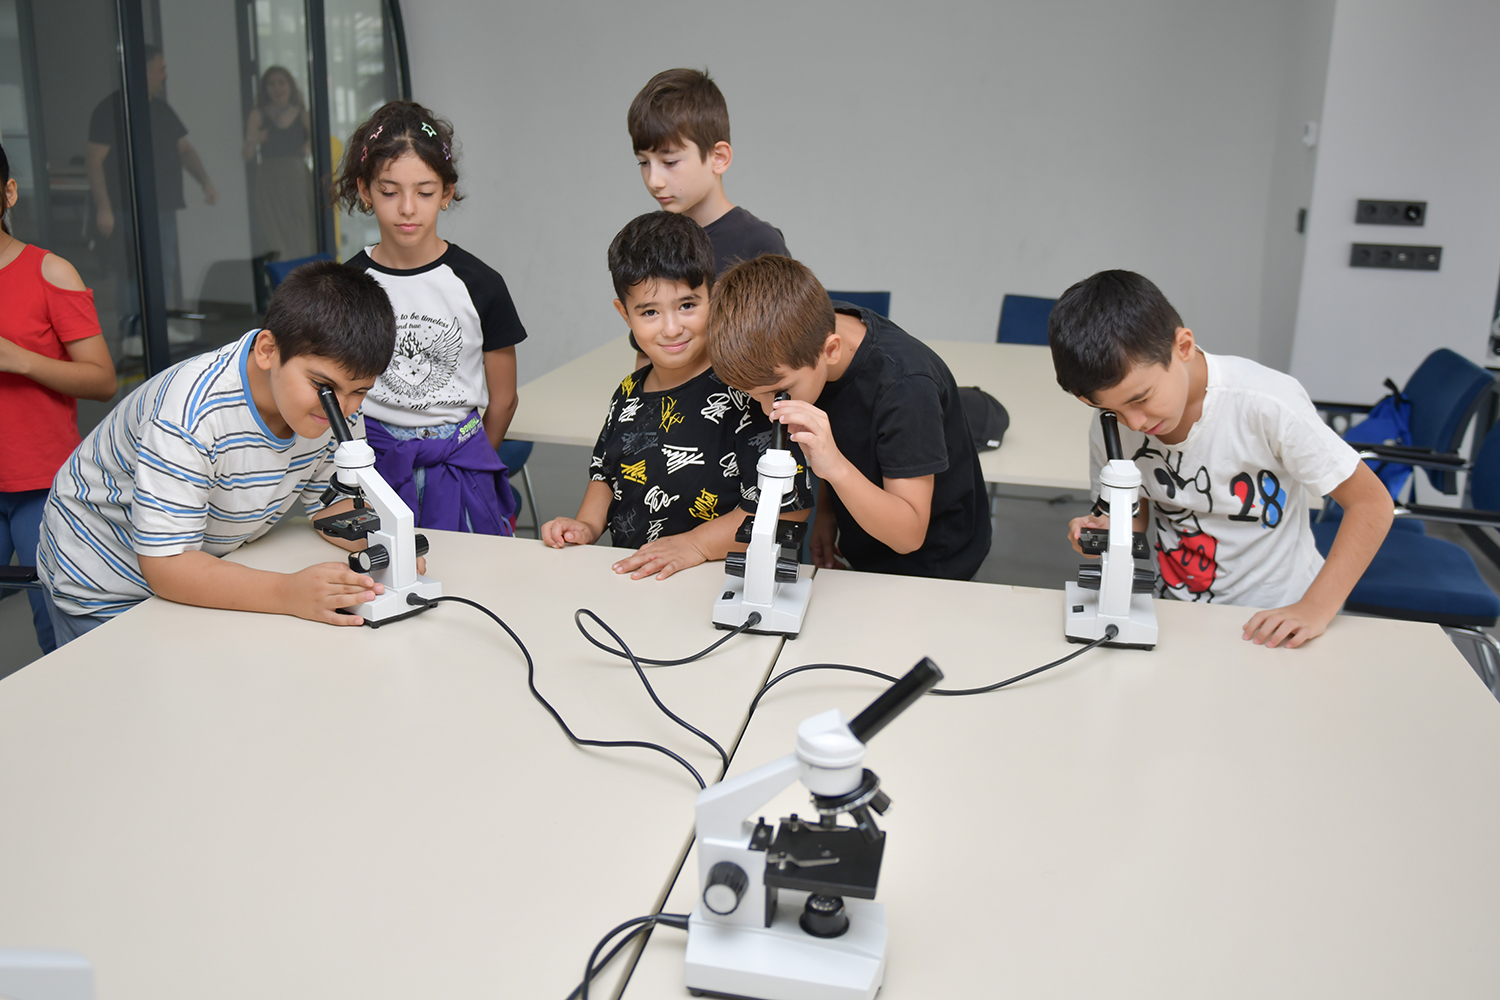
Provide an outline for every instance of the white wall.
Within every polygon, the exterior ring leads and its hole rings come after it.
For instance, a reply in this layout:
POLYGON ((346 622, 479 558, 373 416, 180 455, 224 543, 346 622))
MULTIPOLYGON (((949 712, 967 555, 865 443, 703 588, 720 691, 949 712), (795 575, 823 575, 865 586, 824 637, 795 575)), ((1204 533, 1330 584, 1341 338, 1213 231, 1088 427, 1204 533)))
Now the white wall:
POLYGON ((1402 382, 1429 352, 1444 345, 1481 362, 1500 272, 1500 61, 1494 53, 1500 34, 1500 4, 1490 0, 1340 0, 1336 12, 1292 368, 1315 398, 1358 401, 1378 398, 1384 377, 1402 382), (1444 248, 1440 273, 1349 268, 1352 242, 1440 245, 1444 248), (1358 198, 1427 200, 1427 224, 1420 228, 1354 225, 1355 204, 1358 198))
MULTIPOLYGON (((406 13, 416 96, 453 120, 465 154, 460 166, 468 199, 445 219, 446 233, 504 273, 532 337, 519 351, 522 382, 620 333, 605 265, 607 242, 629 218, 655 207, 640 185, 624 123, 629 100, 654 72, 674 66, 708 66, 729 100, 736 157, 725 183, 730 199, 782 228, 790 248, 831 287, 891 289, 893 318, 919 337, 992 340, 1004 292, 1052 295, 1099 268, 1138 269, 1159 283, 1209 348, 1257 357, 1262 354, 1263 270, 1272 199, 1296 200, 1296 169, 1273 171, 1279 138, 1299 133, 1308 85, 1322 80, 1322 51, 1296 42, 1326 0, 1129 0, 898 3, 890 0, 739 4, 570 2, 473 4, 464 0, 426 0, 406 13)), ((1292 302, 1296 282, 1273 295, 1292 302)))

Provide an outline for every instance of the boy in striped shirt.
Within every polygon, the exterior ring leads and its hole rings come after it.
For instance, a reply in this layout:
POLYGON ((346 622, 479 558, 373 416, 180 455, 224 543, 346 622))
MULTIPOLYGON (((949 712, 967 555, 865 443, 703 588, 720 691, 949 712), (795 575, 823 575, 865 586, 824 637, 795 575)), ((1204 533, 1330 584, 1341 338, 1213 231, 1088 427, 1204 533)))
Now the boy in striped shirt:
MULTIPOLYGON (((336 447, 318 396, 319 386, 332 387, 346 416, 353 414, 393 355, 395 319, 386 293, 371 276, 333 262, 319 262, 296 269, 279 285, 263 327, 214 352, 193 357, 155 376, 133 391, 86 437, 55 478, 44 516, 37 565, 60 646, 153 595, 197 606, 286 614, 332 624, 361 625, 363 620, 337 611, 372 599, 382 588, 341 561, 320 563, 290 575, 253 569, 217 558, 264 534, 301 499, 309 514, 321 510, 336 447)), ((342 547, 364 546, 329 538, 342 547)))

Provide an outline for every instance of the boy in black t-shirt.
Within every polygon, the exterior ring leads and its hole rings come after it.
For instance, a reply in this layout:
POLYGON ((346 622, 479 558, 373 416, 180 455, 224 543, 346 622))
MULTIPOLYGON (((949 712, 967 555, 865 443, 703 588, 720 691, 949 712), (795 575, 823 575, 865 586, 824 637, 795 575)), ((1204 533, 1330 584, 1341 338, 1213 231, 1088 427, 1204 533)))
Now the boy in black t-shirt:
MULTIPOLYGON (((655 75, 633 100, 626 119, 645 187, 664 210, 690 217, 705 229, 712 243, 716 274, 721 274, 733 263, 768 253, 790 256, 780 230, 730 202, 724 192, 722 174, 729 168, 733 155, 727 106, 721 91, 704 71, 675 68, 655 75)), ((647 362, 632 338, 638 352, 637 367, 647 362)))
MULTIPOLYGON (((756 464, 771 440, 771 424, 746 395, 726 387, 710 368, 705 335, 709 292, 714 281, 713 249, 704 231, 689 218, 655 211, 631 221, 616 237, 609 248, 609 266, 618 297, 614 303, 651 362, 623 380, 615 393, 591 461, 589 486, 576 518, 557 518, 542 525, 542 540, 553 547, 594 543, 608 526, 614 545, 638 550, 614 564, 613 569, 639 579, 654 573, 658 579, 739 548, 733 538, 746 513, 753 513, 758 498, 756 464)), ((806 519, 810 498, 805 474, 783 506, 792 521, 806 519)))
POLYGON ((991 526, 983 476, 954 380, 946 365, 929 348, 874 312, 844 303, 831 303, 824 288, 804 265, 783 256, 766 256, 731 267, 719 280, 709 312, 708 337, 713 366, 723 380, 757 400, 773 420, 785 424, 823 484, 811 536, 812 561, 821 568, 835 568, 841 556, 853 569, 960 579, 971 579, 990 548, 991 526), (782 390, 790 393, 790 401, 772 402, 782 390))

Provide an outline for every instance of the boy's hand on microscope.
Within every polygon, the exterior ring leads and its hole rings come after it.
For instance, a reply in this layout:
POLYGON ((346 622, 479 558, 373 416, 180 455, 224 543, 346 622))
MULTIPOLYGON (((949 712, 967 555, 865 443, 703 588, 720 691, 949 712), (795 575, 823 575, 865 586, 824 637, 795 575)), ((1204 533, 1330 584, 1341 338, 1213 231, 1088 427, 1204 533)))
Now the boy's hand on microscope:
POLYGON ((1079 542, 1079 537, 1082 530, 1095 529, 1107 531, 1109 526, 1109 518, 1104 516, 1091 515, 1070 519, 1068 537, 1075 551, 1089 558, 1100 558, 1096 555, 1090 555, 1083 552, 1079 542))
POLYGON ((638 580, 655 573, 657 580, 663 580, 677 572, 707 562, 707 554, 697 548, 689 537, 690 532, 658 539, 643 546, 631 555, 613 564, 614 571, 621 574, 630 573, 632 578, 638 580))
POLYGON ((824 479, 832 479, 840 464, 847 462, 835 443, 826 413, 808 402, 788 399, 773 402, 770 420, 786 425, 789 439, 799 445, 803 455, 815 474, 824 479))
POLYGON ((357 573, 345 564, 334 562, 327 562, 314 565, 289 576, 289 583, 286 593, 288 612, 297 617, 334 625, 362 625, 364 620, 361 616, 341 614, 336 610, 372 600, 385 589, 370 577, 357 573))
POLYGON ((569 517, 559 517, 544 523, 541 532, 541 538, 549 547, 562 548, 566 545, 590 545, 597 539, 598 533, 589 525, 569 517))

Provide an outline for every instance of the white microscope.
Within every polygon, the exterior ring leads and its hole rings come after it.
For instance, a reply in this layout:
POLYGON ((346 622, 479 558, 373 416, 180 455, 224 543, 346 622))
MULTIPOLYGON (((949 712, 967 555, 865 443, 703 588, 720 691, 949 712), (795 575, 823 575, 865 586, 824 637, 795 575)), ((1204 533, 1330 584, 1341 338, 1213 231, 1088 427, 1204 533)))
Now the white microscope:
POLYGON ((366 549, 348 554, 348 565, 357 572, 368 575, 385 589, 374 600, 344 609, 344 613, 361 616, 371 628, 418 614, 433 605, 407 601, 410 594, 423 601, 442 596, 441 584, 417 573, 417 559, 428 551, 428 539, 415 531, 413 512, 374 469, 375 454, 366 441, 353 438, 333 392, 328 386, 321 386, 317 391, 338 445, 334 456, 337 469, 323 498, 326 506, 342 495, 354 499, 353 510, 313 520, 314 527, 326 534, 350 540, 368 539, 366 549))
POLYGON ((1100 415, 1107 460, 1100 474, 1101 492, 1093 512, 1111 516, 1107 531, 1083 530, 1078 541, 1085 554, 1100 556, 1099 562, 1080 565, 1078 581, 1065 583, 1065 632, 1069 641, 1087 643, 1103 638, 1111 624, 1119 630, 1105 645, 1153 649, 1159 634, 1152 599, 1155 580, 1154 569, 1136 569, 1134 560, 1151 558, 1145 533, 1134 531, 1134 517, 1139 512, 1138 497, 1142 477, 1135 463, 1123 457, 1115 413, 1103 410, 1100 415))
MULTIPOLYGON (((794 638, 799 634, 810 597, 811 577, 800 575, 798 555, 806 523, 779 519, 783 499, 794 490, 797 464, 786 444, 784 424, 774 423, 772 444, 757 462, 758 501, 754 518, 742 521, 735 540, 749 545, 745 553, 729 553, 725 559, 726 583, 714 606, 713 622, 720 629, 738 629, 755 613, 760 620, 746 631, 762 634, 785 635, 794 638)), ((788 393, 778 393, 776 400, 791 399, 788 393)))
POLYGON ((873 903, 886 837, 876 826, 870 811, 883 814, 890 804, 874 772, 862 767, 866 742, 943 678, 940 670, 926 657, 850 722, 836 709, 805 719, 798 727, 796 752, 740 776, 719 782, 700 793, 696 805, 696 833, 699 856, 699 897, 689 920, 685 981, 690 992, 759 1000, 872 1000, 883 983, 887 931, 883 904, 873 903), (817 818, 784 817, 774 833, 762 816, 753 824, 747 818, 799 778, 811 793, 817 818), (854 826, 838 825, 842 813, 850 813, 854 826), (795 893, 782 901, 779 890, 795 893))

